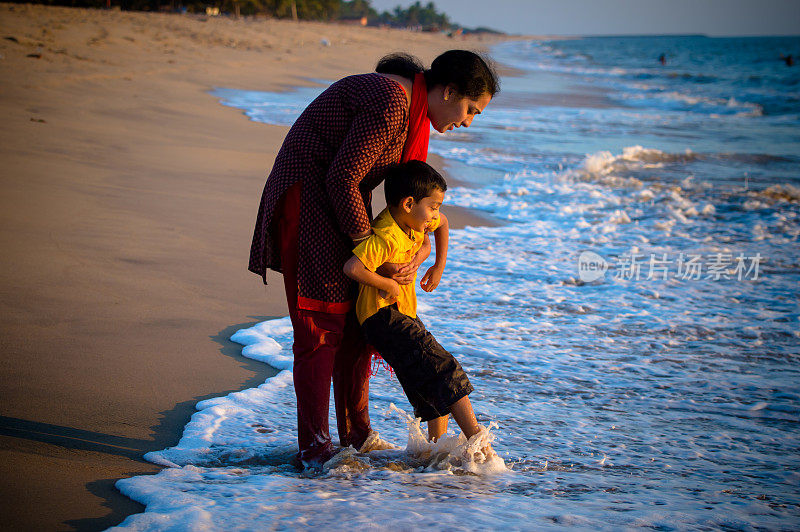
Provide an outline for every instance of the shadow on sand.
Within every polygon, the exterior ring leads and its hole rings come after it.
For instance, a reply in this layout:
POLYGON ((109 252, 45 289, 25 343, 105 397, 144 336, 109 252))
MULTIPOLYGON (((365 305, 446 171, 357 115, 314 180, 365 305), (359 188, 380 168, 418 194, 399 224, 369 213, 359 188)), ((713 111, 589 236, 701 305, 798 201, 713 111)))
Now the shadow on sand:
MULTIPOLYGON (((160 413, 159 423, 151 428, 154 436, 149 440, 124 437, 10 417, 0 416, 0 435, 40 442, 68 449, 96 452, 119 456, 144 463, 143 455, 148 452, 160 450, 177 444, 185 426, 195 411, 195 405, 202 400, 223 396, 233 392, 258 386, 277 373, 275 369, 263 363, 248 359, 241 355, 242 346, 229 340, 230 336, 240 329, 250 327, 260 322, 278 318, 274 316, 251 316, 255 321, 232 325, 209 338, 221 345, 220 351, 223 355, 233 358, 244 369, 253 373, 239 388, 220 391, 201 396, 176 404, 174 408, 160 413)), ((111 510, 105 517, 65 521, 64 524, 78 531, 102 530, 119 524, 130 515, 143 512, 146 507, 124 496, 114 487, 118 478, 96 480, 85 485, 86 489, 97 497, 105 499, 103 505, 111 510)))

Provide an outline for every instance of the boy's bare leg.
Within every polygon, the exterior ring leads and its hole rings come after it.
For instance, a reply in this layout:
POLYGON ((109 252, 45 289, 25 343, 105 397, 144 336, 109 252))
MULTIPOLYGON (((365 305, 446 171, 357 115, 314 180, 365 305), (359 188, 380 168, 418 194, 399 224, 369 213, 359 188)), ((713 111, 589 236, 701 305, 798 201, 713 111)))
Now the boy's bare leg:
POLYGON ((450 408, 451 413, 456 422, 467 438, 469 438, 478 433, 480 429, 468 396, 464 396, 453 404, 450 408))
MULTIPOLYGON (((450 407, 451 414, 467 438, 469 438, 481 431, 468 396, 464 396, 450 407)), ((489 444, 485 446, 482 450, 487 458, 495 453, 489 444)))
POLYGON ((446 433, 449 416, 445 415, 428 421, 428 440, 434 442, 438 441, 439 438, 446 433))

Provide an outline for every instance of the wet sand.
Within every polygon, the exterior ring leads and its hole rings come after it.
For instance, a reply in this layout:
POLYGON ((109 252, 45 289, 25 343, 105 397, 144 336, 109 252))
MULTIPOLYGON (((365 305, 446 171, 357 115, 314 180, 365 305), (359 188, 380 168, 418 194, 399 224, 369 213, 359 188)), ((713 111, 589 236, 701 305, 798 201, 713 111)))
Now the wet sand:
MULTIPOLYGON (((240 347, 227 339, 236 330, 267 318, 287 315, 279 275, 273 274, 266 288, 246 267, 252 228, 265 178, 288 128, 252 123, 237 110, 220 105, 208 92, 215 87, 273 90, 305 83, 305 77, 330 79, 371 70, 381 54, 406 49, 429 63, 439 52, 452 47, 479 48, 488 41, 454 41, 443 36, 382 29, 269 20, 245 20, 0 4, 0 108, 5 126, 0 131, 0 241, 2 245, 0 339, 2 351, 0 433, 0 529, 93 530, 112 526, 143 507, 117 493, 113 482, 126 476, 159 471, 140 456, 176 443, 198 400, 261 384, 273 371, 267 366, 241 357, 240 347)), ((468 211, 456 209, 449 213, 454 226, 485 223, 468 211)))

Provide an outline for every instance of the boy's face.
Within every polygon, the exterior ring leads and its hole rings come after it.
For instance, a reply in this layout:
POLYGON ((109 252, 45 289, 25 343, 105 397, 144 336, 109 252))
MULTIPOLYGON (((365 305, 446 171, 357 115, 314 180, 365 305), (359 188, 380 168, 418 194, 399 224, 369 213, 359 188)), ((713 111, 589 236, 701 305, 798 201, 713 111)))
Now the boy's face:
POLYGON ((419 232, 425 232, 430 223, 439 218, 439 209, 443 202, 445 195, 444 191, 435 188, 430 195, 423 198, 417 203, 412 197, 406 198, 403 203, 404 210, 407 214, 404 221, 407 226, 412 229, 419 232))

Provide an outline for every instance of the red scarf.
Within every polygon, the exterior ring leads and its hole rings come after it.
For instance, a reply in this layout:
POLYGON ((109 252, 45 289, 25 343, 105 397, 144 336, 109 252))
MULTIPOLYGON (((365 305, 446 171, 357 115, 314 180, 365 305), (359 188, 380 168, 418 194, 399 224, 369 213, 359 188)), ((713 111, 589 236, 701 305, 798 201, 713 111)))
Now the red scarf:
POLYGON ((409 112, 409 123, 407 136, 400 161, 405 162, 411 160, 417 160, 426 161, 428 152, 428 147, 430 131, 430 121, 427 115, 428 108, 427 95, 427 89, 423 73, 417 73, 413 82, 411 101, 409 112))

